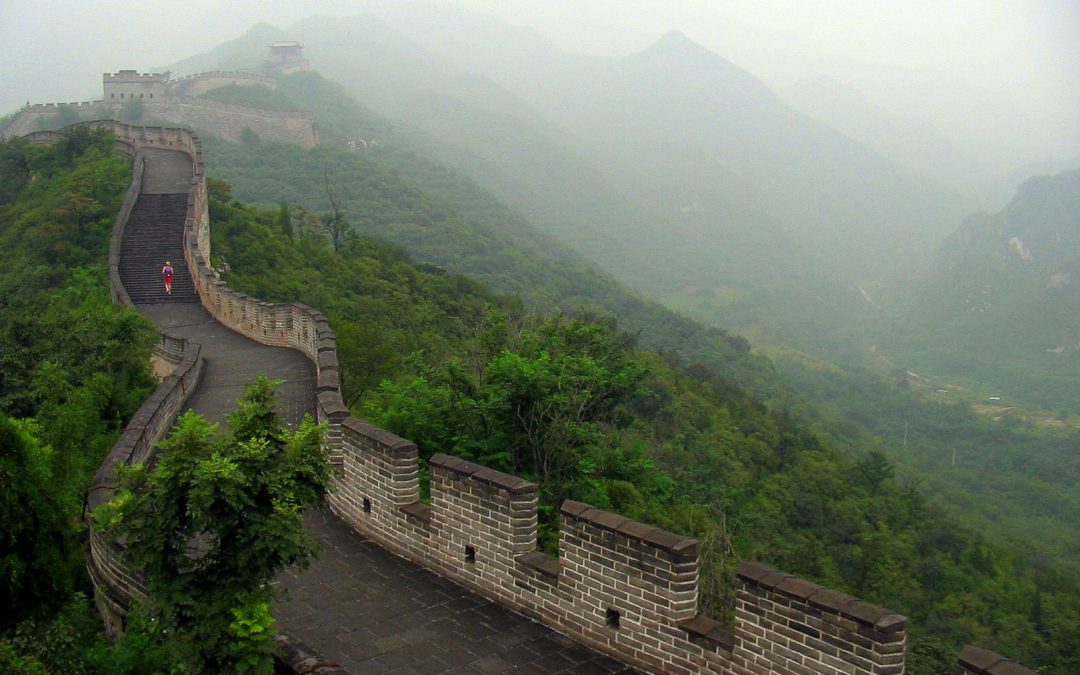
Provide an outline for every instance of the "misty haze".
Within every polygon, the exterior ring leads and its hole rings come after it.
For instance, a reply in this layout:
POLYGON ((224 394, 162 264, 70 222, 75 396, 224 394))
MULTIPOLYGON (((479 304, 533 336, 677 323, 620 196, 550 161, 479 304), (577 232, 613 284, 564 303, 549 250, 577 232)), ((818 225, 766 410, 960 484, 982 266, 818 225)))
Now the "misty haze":
POLYGON ((301 672, 320 661, 334 672, 1080 673, 1080 10, 1070 2, 847 3, 450 0, 191 3, 178 7, 14 1, 0 10, 0 429, 3 525, 0 662, 13 672, 301 672))

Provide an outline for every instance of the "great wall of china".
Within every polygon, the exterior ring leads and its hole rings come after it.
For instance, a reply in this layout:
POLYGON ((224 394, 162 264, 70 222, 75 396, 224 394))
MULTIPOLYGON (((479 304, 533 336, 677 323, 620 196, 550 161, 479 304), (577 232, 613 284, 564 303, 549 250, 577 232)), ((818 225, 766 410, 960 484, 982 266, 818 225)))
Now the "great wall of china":
POLYGON ((134 70, 103 74, 103 99, 93 101, 28 104, 0 127, 0 137, 16 137, 64 125, 71 121, 102 119, 123 119, 126 105, 136 102, 144 119, 157 120, 215 135, 232 142, 239 142, 248 131, 262 139, 310 148, 318 144, 318 134, 311 111, 273 111, 230 104, 200 97, 210 90, 228 85, 276 87, 275 78, 262 73, 242 71, 233 72, 213 71, 170 80, 167 73, 138 73, 134 70))
MULTIPOLYGON (((743 563, 738 572, 734 623, 729 626, 698 613, 698 542, 576 502, 562 504, 558 558, 551 557, 536 549, 537 484, 446 455, 430 459, 431 503, 419 501, 419 458, 415 444, 350 416, 340 394, 335 335, 324 314, 298 303, 270 304, 230 290, 209 265, 209 223, 205 173, 200 143, 193 133, 180 129, 134 127, 115 122, 101 122, 135 163, 132 183, 116 220, 110 248, 110 285, 116 302, 132 304, 120 277, 120 245, 128 218, 138 198, 148 149, 180 151, 190 158, 192 178, 183 230, 184 256, 202 304, 218 322, 259 343, 298 349, 315 367, 314 408, 330 428, 326 439, 339 472, 329 503, 334 513, 361 535, 479 595, 501 603, 615 659, 648 672, 887 674, 904 673, 907 619, 903 616, 757 563, 743 563)), ((108 500, 116 486, 115 464, 146 461, 197 388, 206 365, 196 344, 163 333, 154 354, 174 368, 143 404, 96 475, 86 501, 90 510, 108 500)), ((111 633, 121 630, 128 603, 144 593, 140 579, 122 564, 118 544, 103 538, 90 526, 89 568, 96 587, 98 605, 111 633)), ((1026 674, 1034 672, 992 652, 968 646, 960 654, 956 672, 966 675, 1026 674)), ((311 672, 317 658, 283 640, 298 672, 311 672)), ((53 142, 60 136, 55 131, 30 133, 31 142, 53 142)))

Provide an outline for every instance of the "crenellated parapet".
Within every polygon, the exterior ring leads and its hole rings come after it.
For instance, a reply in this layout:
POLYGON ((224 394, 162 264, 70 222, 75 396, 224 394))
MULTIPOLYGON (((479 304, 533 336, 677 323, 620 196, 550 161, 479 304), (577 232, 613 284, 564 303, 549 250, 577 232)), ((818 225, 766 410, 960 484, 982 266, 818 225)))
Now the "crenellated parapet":
POLYGON ((140 73, 135 70, 121 70, 115 74, 103 73, 103 99, 107 102, 121 104, 135 100, 151 101, 155 99, 159 100, 165 97, 167 92, 168 73, 140 73))
POLYGON ((174 79, 168 81, 168 90, 171 95, 195 97, 217 88, 231 85, 242 86, 259 86, 270 89, 277 89, 277 81, 273 76, 258 72, 250 71, 208 71, 174 79))
POLYGON ((403 556, 485 596, 509 606, 589 646, 646 671, 669 673, 901 673, 906 642, 905 617, 762 565, 747 563, 740 569, 737 607, 734 627, 698 614, 699 546, 695 540, 571 500, 561 506, 558 558, 537 550, 538 485, 464 460, 439 454, 430 459, 430 504, 419 502, 420 462, 415 444, 369 424, 348 417, 342 424, 342 471, 337 490, 328 497, 334 511, 360 533, 403 556))

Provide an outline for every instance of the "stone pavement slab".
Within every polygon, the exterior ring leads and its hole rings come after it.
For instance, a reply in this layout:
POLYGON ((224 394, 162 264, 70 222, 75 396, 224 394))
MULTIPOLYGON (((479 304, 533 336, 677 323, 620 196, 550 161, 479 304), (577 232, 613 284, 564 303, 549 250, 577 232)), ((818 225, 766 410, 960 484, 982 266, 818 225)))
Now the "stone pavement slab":
POLYGON ((632 673, 627 666, 591 650, 510 609, 483 598, 368 541, 329 512, 311 512, 305 518, 308 531, 324 546, 322 553, 305 571, 290 570, 280 575, 276 583, 287 593, 275 610, 282 629, 320 651, 353 673, 632 673))

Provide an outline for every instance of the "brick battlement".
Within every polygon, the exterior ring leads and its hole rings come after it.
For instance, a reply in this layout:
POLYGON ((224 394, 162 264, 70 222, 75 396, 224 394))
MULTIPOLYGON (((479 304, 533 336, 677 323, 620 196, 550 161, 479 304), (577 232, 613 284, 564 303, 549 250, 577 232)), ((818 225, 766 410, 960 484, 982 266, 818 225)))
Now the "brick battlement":
MULTIPOLYGON (((209 266, 209 227, 205 172, 198 138, 184 130, 138 128, 107 122, 125 148, 172 147, 190 153, 195 173, 185 227, 185 254, 202 302, 218 321, 261 343, 294 347, 310 357, 318 370, 317 414, 330 428, 327 440, 340 473, 328 501, 335 513, 365 537, 459 584, 528 615, 585 644, 643 670, 666 673, 805 673, 889 675, 904 672, 907 620, 904 616, 757 563, 743 563, 738 573, 734 623, 729 626, 698 613, 699 545, 695 540, 574 501, 565 501, 560 510, 559 554, 556 559, 537 549, 538 486, 533 482, 441 453, 429 459, 431 504, 419 502, 420 461, 416 444, 351 416, 340 395, 335 336, 324 314, 298 303, 271 304, 230 290, 209 266)), ((92 500, 100 504, 115 485, 107 470, 117 461, 138 461, 147 442, 166 433, 162 421, 177 405, 177 392, 191 391, 181 371, 144 403, 144 408, 95 479, 92 500)), ((121 613, 138 589, 138 579, 119 564, 114 545, 91 534, 90 567, 103 612, 121 613)), ((966 675, 1032 672, 995 654, 969 647, 961 655, 957 671, 966 675)), ((173 359, 186 351, 163 341, 162 354, 173 359)), ((113 292, 123 301, 123 288, 113 292)))
POLYGON ((270 89, 277 89, 277 83, 274 77, 262 73, 249 71, 208 71, 169 80, 167 84, 170 95, 194 97, 216 88, 230 85, 249 86, 260 86, 270 89))

